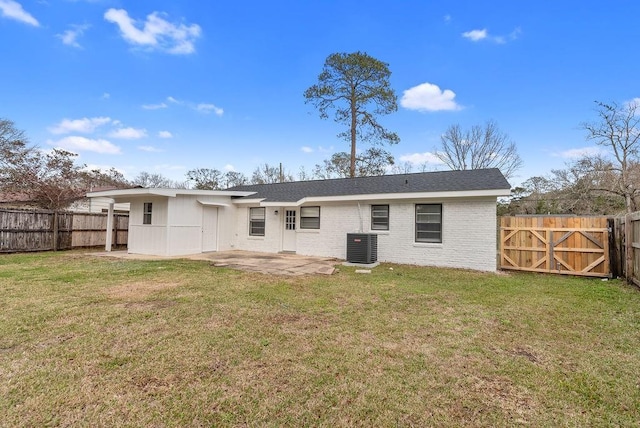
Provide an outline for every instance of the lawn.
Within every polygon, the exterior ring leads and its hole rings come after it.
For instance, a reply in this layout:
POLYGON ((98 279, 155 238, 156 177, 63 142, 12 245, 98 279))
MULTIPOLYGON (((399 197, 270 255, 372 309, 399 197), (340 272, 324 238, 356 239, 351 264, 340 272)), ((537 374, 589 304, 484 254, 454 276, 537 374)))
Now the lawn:
POLYGON ((640 291, 621 282, 534 274, 495 274, 383 264, 366 275, 342 266, 334 276, 274 277, 213 267, 204 261, 142 261, 94 258, 79 252, 0 255, 0 426, 515 426, 637 426, 640 420, 640 291))

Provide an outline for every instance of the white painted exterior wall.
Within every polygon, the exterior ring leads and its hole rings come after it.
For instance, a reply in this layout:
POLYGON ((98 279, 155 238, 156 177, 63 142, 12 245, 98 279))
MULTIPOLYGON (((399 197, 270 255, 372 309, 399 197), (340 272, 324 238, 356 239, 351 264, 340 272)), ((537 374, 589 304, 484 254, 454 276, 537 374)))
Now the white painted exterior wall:
MULTIPOLYGON (((108 210, 110 198, 102 197, 96 197, 92 198, 84 198, 73 203, 69 208, 70 211, 88 213, 106 213, 108 210)), ((114 206, 114 212, 130 212, 130 203, 116 203, 114 206)))
POLYGON ((273 253, 282 251, 285 209, 296 209, 296 252, 301 255, 322 256, 346 259, 346 235, 353 232, 376 233, 378 237, 378 260, 384 262, 463 268, 495 272, 496 266, 496 196, 476 197, 376 200, 312 203, 302 206, 320 206, 320 229, 300 229, 300 207, 265 207, 265 236, 249 236, 249 208, 259 206, 258 202, 252 205, 245 203, 234 204, 230 196, 220 195, 177 194, 173 196, 146 195, 130 197, 129 239, 128 248, 129 253, 171 256, 201 253, 203 248, 203 203, 217 207, 217 251, 236 249, 273 253), (415 207, 417 203, 442 204, 442 243, 415 243, 415 207), (389 231, 371 231, 371 204, 389 204, 389 231), (150 201, 153 205, 151 225, 143 225, 143 204, 150 201))
POLYGON ((128 253, 170 256, 194 254, 202 252, 203 212, 204 208, 201 202, 225 205, 218 208, 217 250, 228 250, 233 248, 234 232, 233 226, 236 208, 231 202, 231 198, 226 196, 209 196, 179 195, 175 197, 149 196, 132 199, 129 223, 128 253), (143 225, 143 208, 145 202, 152 202, 152 225, 143 225))
MULTIPOLYGON (((337 203, 320 205, 320 229, 300 229, 298 208, 296 239, 297 254, 315 256, 335 257, 346 260, 346 235, 353 232, 376 233, 378 237, 378 260, 384 262, 462 268, 487 271, 496 271, 496 197, 457 200, 453 199, 390 201, 364 201, 360 203, 337 203), (442 204, 442 243, 415 243, 415 204, 442 204), (390 219, 389 231, 371 231, 371 203, 389 205, 390 219)), ((237 232, 237 248, 250 251, 273 252, 281 251, 284 208, 266 207, 266 228, 264 237, 249 237, 248 206, 238 207, 237 220, 235 224, 237 232), (273 214, 278 209, 278 215, 273 214)))

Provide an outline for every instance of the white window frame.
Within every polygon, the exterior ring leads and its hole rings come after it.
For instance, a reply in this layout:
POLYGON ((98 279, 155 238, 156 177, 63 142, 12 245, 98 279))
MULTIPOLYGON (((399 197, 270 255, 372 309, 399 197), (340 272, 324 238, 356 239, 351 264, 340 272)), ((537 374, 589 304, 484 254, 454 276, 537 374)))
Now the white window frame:
POLYGON ((266 230, 266 207, 250 207, 248 215, 249 219, 249 236, 257 236, 264 237, 266 230), (254 232, 254 228, 258 230, 261 228, 253 223, 259 223, 262 222, 262 233, 258 232, 254 232))
POLYGON ((415 243, 442 243, 442 225, 443 209, 442 204, 415 204, 415 243), (430 230, 419 230, 421 224, 438 224, 440 228, 436 231, 430 230), (419 213, 419 207, 439 207, 438 212, 423 212, 419 213), (424 236, 426 234, 436 236, 431 238, 424 236), (423 236, 418 235, 422 232, 423 236))
POLYGON ((376 204, 371 206, 371 231, 375 230, 388 231, 390 222, 390 206, 387 204, 376 204), (383 224, 376 224, 376 219, 384 219, 383 224), (378 214, 384 211, 382 208, 383 206, 386 210, 386 215, 382 216, 378 214))
POLYGON ((151 225, 152 223, 153 202, 144 202, 143 205, 143 219, 142 224, 145 225, 151 225))
POLYGON ((320 229, 320 217, 321 213, 320 206, 308 206, 304 207, 300 207, 300 216, 299 229, 311 229, 315 230, 320 229))

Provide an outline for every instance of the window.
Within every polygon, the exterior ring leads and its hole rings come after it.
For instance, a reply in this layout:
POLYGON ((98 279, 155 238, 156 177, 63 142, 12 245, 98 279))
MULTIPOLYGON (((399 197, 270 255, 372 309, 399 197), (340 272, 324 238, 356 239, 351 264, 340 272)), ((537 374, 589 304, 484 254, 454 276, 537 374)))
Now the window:
POLYGON ((152 203, 150 202, 145 202, 143 205, 143 224, 147 225, 151 225, 152 223, 152 203))
POLYGON ((314 207, 300 207, 300 229, 320 229, 320 209, 319 205, 314 207))
POLYGON ((442 243, 442 204, 416 204, 416 216, 415 241, 419 242, 442 243))
POLYGON ((265 209, 266 208, 262 207, 249 208, 249 235, 254 236, 265 236, 265 209))
POLYGON ((371 205, 371 230, 389 230, 389 205, 371 205))

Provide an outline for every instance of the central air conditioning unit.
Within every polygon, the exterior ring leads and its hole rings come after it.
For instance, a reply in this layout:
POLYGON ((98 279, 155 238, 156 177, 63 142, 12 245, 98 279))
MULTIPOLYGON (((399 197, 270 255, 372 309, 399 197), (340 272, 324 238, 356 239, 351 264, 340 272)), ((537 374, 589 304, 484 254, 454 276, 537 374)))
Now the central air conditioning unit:
POLYGON ((377 234, 359 233, 347 233, 347 261, 351 263, 370 264, 377 262, 377 234))

